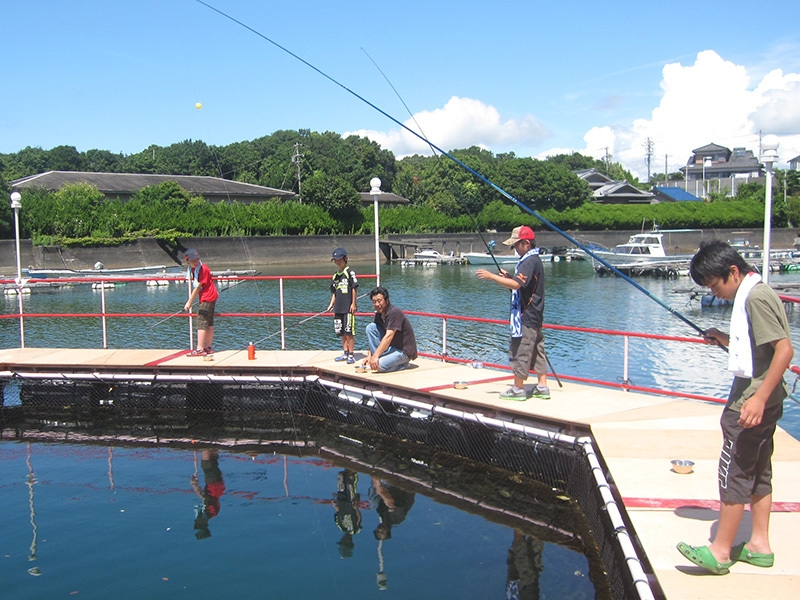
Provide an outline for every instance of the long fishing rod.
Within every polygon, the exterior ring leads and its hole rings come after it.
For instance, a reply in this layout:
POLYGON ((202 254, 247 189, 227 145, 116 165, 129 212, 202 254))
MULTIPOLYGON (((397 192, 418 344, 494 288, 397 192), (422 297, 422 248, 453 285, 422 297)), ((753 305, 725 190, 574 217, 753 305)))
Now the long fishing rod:
MULTIPOLYGON (((476 219, 465 202, 462 202, 462 206, 470 217, 476 230, 488 253, 492 259, 499 273, 503 275, 507 272, 502 269, 493 252, 495 245, 494 239, 487 243, 482 234, 476 219)), ((398 91, 381 68, 363 48, 361 49, 381 74, 397 96, 422 134, 424 135, 424 131, 414 115, 398 91)), ((547 354, 543 348, 543 354, 550 369, 559 386, 564 387, 547 354)), ((440 155, 434 150, 433 145, 430 145, 431 150, 439 165, 441 166, 440 159, 440 155)), ((448 179, 455 189, 454 182, 449 172, 442 169, 448 179)))
POLYGON ((612 265, 584 245, 552 223, 540 214, 520 201, 508 192, 486 177, 460 160, 376 105, 295 53, 248 25, 202 0, 194 0, 198 3, 246 29, 299 61, 323 77, 341 88, 420 140, 424 142, 505 197, 526 212, 538 219, 544 225, 570 242, 594 258, 604 266, 619 276, 676 317, 704 336, 705 330, 697 325, 612 265))

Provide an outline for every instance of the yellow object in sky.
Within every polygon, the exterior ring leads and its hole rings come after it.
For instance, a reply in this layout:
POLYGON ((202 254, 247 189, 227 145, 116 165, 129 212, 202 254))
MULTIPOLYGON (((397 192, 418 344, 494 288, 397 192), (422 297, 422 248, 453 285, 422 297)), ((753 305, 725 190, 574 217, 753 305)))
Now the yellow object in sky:
POLYGON ((199 110, 200 109, 202 108, 202 103, 198 102, 195 104, 195 108, 199 110))

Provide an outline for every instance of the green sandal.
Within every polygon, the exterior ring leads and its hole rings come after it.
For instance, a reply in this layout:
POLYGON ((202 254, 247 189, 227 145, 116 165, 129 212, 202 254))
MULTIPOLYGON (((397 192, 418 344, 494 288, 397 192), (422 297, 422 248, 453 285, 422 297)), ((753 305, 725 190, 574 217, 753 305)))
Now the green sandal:
POLYGON ((731 549, 731 558, 740 561, 756 566, 767 568, 774 566, 774 553, 764 554, 766 553, 755 553, 746 548, 746 544, 740 544, 731 549))
POLYGON ((716 575, 723 575, 729 573, 729 568, 735 561, 732 560, 725 563, 718 563, 716 559, 707 546, 695 547, 689 545, 682 542, 676 546, 680 553, 694 564, 703 568, 716 575))

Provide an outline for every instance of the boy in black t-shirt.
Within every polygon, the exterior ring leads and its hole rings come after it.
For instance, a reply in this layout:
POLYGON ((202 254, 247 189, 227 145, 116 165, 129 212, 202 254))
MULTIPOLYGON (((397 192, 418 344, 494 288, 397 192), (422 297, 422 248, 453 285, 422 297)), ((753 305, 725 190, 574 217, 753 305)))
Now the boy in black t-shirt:
POLYGON ((355 341, 354 336, 355 314, 357 310, 357 295, 358 281, 355 274, 347 264, 347 254, 345 248, 339 247, 333 251, 331 261, 336 264, 337 272, 333 275, 330 287, 331 291, 331 300, 325 312, 334 311, 334 328, 336 335, 341 337, 343 350, 343 354, 334 360, 338 361, 345 361, 349 364, 355 363, 354 352, 355 341))

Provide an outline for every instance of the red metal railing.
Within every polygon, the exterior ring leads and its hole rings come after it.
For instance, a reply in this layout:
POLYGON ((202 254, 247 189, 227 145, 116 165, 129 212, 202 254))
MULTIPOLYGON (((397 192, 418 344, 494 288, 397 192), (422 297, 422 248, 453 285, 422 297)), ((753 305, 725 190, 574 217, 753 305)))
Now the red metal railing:
MULTIPOLYGON (((99 283, 101 312, 81 313, 23 313, 21 301, 19 314, 0 314, 0 319, 19 319, 21 347, 24 347, 24 319, 51 318, 96 318, 101 320, 103 331, 103 348, 107 347, 107 320, 127 318, 160 318, 164 319, 181 316, 189 319, 189 347, 193 347, 192 314, 168 313, 116 313, 106 311, 104 284, 111 282, 130 282, 167 281, 181 283, 187 282, 185 277, 171 276, 149 276, 151 277, 58 278, 58 283, 99 283)), ((702 395, 671 391, 635 385, 628 380, 629 340, 635 338, 685 343, 705 343, 701 337, 673 336, 595 328, 545 324, 544 328, 548 329, 623 338, 623 375, 621 383, 562 374, 558 376, 566 380, 648 393, 725 403, 723 399, 702 395)), ((280 310, 276 312, 244 312, 218 313, 219 317, 234 318, 248 318, 263 317, 280 319, 281 349, 286 349, 286 318, 312 318, 324 313, 296 312, 286 312, 284 302, 284 281, 289 280, 330 279, 328 275, 288 276, 240 276, 218 279, 218 283, 232 282, 236 285, 245 281, 279 281, 280 310)), ((482 323, 508 327, 507 320, 414 311, 405 311, 408 315, 441 320, 441 353, 420 353, 426 357, 455 363, 470 363, 471 359, 448 356, 447 324, 451 321, 482 323)), ((509 370, 508 365, 485 363, 487 367, 509 370)), ((781 295, 784 302, 800 303, 800 299, 781 295)), ((4 284, 19 287, 15 280, 0 280, 0 284, 4 284)), ((800 376, 800 367, 792 366, 791 371, 800 376)), ((365 275, 362 279, 376 278, 374 275, 365 275)), ((359 316, 370 316, 372 312, 363 312, 359 316)))

